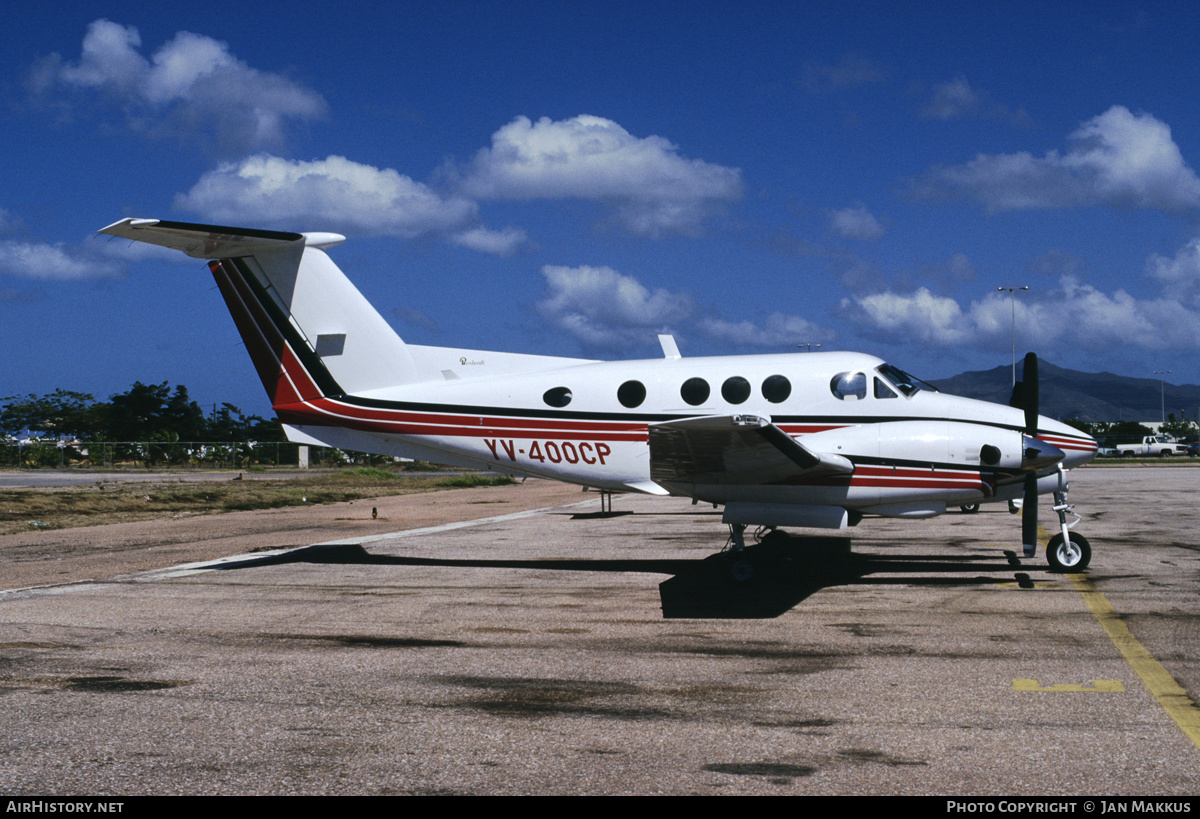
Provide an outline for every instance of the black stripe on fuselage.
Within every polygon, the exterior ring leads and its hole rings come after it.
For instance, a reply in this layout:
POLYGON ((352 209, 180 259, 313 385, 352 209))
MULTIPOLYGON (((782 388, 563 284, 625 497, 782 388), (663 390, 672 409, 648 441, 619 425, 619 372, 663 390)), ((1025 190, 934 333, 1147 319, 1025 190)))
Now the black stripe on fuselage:
MULTIPOLYGON (((336 398, 340 402, 365 408, 417 412, 565 420, 621 421, 632 423, 653 423, 714 415, 736 415, 740 412, 706 412, 689 414, 597 412, 491 406, 398 401, 346 395, 336 398)), ((1004 424, 945 417, 913 416, 827 416, 771 415, 771 422, 777 426, 802 424, 841 427, 908 421, 965 423, 1011 431, 1022 431, 1024 427, 1018 424, 1004 424)), ((1073 438, 1066 433, 1048 433, 1065 438, 1073 438)), ((1080 443, 1085 443, 1084 438, 1077 438, 1080 443)))
POLYGON ((937 462, 928 460, 916 460, 896 459, 873 456, 857 456, 851 455, 846 457, 855 465, 903 468, 908 469, 921 469, 975 473, 982 475, 1013 476, 1022 476, 1026 472, 1018 468, 987 467, 937 462))

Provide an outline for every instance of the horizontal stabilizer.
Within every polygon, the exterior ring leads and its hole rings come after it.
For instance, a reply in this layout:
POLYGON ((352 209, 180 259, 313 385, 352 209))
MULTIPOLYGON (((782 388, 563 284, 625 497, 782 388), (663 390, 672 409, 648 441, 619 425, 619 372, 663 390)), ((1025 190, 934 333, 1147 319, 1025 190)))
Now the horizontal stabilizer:
MULTIPOLYGON (((196 224, 153 219, 127 218, 101 229, 100 233, 141 242, 158 245, 181 251, 192 257, 206 259, 243 257, 266 251, 281 249, 290 245, 305 245, 305 234, 196 224)), ((325 242, 324 247, 333 243, 325 242)), ((325 234, 331 238, 335 234, 325 234)))
POLYGON ((651 479, 658 484, 700 484, 755 485, 830 474, 851 474, 855 469, 849 460, 839 455, 810 451, 767 419, 752 415, 727 415, 689 418, 649 425, 649 439, 651 479))

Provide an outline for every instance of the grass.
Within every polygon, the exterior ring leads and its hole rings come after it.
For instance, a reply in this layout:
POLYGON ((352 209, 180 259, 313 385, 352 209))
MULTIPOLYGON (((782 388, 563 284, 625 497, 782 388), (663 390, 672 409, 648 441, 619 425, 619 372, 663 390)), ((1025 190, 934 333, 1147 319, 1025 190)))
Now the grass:
POLYGON ((296 478, 184 482, 164 476, 163 481, 120 483, 98 482, 94 485, 29 489, 0 490, 0 534, 219 513, 329 503, 458 488, 507 485, 514 482, 509 478, 495 475, 409 476, 378 468, 363 467, 296 478))

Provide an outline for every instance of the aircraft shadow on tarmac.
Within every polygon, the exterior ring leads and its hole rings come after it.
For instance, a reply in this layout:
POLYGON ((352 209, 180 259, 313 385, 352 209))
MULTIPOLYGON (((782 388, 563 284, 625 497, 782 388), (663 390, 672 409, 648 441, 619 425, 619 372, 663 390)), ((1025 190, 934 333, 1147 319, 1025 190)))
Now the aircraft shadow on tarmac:
POLYGON ((657 573, 672 575, 659 585, 664 619, 765 619, 779 617, 821 589, 845 585, 913 584, 955 586, 990 585, 1005 582, 1032 589, 1033 583, 1011 552, 1006 560, 987 556, 934 557, 913 555, 872 556, 852 553, 850 537, 785 537, 751 546, 738 553, 724 552, 701 559, 602 560, 578 559, 515 560, 441 559, 372 554, 358 544, 313 545, 278 554, 220 564, 216 569, 231 570, 291 563, 399 566, 440 566, 456 568, 500 568, 572 571, 657 573), (870 577, 875 574, 903 575, 899 577, 870 577))

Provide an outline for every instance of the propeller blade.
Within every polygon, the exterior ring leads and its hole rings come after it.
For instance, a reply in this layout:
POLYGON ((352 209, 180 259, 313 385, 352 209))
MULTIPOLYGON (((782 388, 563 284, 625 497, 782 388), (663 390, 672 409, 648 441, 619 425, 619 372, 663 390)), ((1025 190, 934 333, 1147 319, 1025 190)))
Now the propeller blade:
POLYGON ((1035 472, 1030 472, 1025 475, 1024 486, 1024 494, 1022 506, 1022 539, 1025 557, 1030 558, 1036 555, 1038 543, 1037 537, 1038 531, 1038 498, 1037 485, 1038 479, 1035 472))
POLYGON ((1010 399, 1009 406, 1018 409, 1023 408, 1023 384, 1020 380, 1014 383, 1010 399))
POLYGON ((1031 352, 1025 356, 1020 399, 1024 413, 1026 434, 1032 437, 1036 436, 1039 411, 1039 390, 1038 361, 1035 353, 1031 352))

